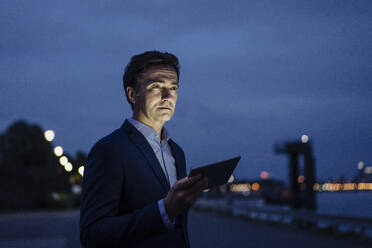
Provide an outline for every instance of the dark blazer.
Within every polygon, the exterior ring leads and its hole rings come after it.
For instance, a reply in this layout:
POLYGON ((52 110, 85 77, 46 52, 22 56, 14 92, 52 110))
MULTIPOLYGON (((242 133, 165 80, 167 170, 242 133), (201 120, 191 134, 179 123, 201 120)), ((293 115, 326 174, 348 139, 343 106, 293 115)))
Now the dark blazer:
MULTIPOLYGON (((102 247, 165 247, 189 247, 187 228, 187 214, 177 216, 175 228, 167 229, 164 225, 158 207, 157 201, 165 197, 170 188, 168 183, 156 156, 146 139, 138 130, 126 120, 121 127, 96 143, 90 151, 85 167, 82 185, 82 198, 80 212, 80 240, 85 248, 102 247)), ((186 176, 185 159, 183 150, 174 142, 170 138, 169 143, 174 157, 177 169, 177 178, 180 179, 186 176)))

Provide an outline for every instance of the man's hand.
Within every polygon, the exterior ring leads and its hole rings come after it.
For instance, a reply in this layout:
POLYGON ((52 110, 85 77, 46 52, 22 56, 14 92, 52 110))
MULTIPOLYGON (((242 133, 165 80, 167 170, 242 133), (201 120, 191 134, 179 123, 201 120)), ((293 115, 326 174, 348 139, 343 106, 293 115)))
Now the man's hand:
POLYGON ((201 193, 202 191, 208 187, 208 178, 203 178, 199 175, 195 175, 197 176, 183 178, 177 181, 170 190, 167 195, 163 200, 165 209, 168 217, 172 219, 178 215, 187 211, 191 207, 192 207, 195 202, 197 198, 201 193))

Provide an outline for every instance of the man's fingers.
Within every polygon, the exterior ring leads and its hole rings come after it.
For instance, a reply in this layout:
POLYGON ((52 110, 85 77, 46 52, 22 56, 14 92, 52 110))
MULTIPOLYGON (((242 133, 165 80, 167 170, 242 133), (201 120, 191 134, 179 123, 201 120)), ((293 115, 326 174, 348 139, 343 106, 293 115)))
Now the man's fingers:
POLYGON ((175 186, 174 184, 176 190, 179 190, 188 188, 192 186, 201 179, 201 175, 194 175, 196 176, 188 177, 183 178, 176 182, 175 186))
POLYGON ((208 182, 207 178, 203 178, 199 175, 195 176, 188 178, 188 177, 178 180, 172 188, 168 193, 164 201, 164 205, 168 214, 171 216, 175 216, 185 211, 193 205, 198 197, 201 193, 203 189, 207 188, 207 182, 208 182))
POLYGON ((203 178, 195 183, 195 184, 190 187, 181 191, 183 191, 183 196, 185 197, 189 197, 191 195, 200 193, 206 188, 207 188, 208 179, 207 178, 203 178))
POLYGON ((203 178, 200 180, 191 187, 190 190, 195 192, 200 191, 204 189, 208 186, 208 178, 203 178))

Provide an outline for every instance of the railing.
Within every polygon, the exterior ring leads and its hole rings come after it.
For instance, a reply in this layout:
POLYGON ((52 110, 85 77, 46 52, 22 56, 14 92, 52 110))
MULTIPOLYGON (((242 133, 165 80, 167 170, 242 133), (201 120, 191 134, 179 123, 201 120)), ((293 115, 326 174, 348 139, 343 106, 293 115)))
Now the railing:
POLYGON ((295 211, 288 208, 273 208, 262 206, 263 207, 253 206, 247 206, 235 204, 233 202, 229 202, 223 199, 211 199, 201 198, 196 203, 194 207, 198 209, 210 210, 213 211, 228 214, 235 216, 240 216, 255 220, 288 224, 299 224, 311 226, 319 229, 330 228, 337 232, 349 232, 351 231, 358 234, 363 237, 372 238, 372 219, 368 218, 350 217, 321 214, 304 210, 299 210, 295 211))

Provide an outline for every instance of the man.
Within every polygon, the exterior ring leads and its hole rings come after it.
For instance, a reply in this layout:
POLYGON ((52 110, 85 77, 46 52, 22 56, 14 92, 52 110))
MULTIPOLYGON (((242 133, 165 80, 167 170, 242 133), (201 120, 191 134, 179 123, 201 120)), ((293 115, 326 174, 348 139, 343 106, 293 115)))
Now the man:
POLYGON ((123 78, 124 88, 127 99, 133 110, 133 117, 125 121, 121 127, 95 144, 91 150, 86 163, 82 187, 82 195, 80 225, 80 237, 82 245, 88 248, 99 247, 189 247, 187 227, 187 211, 192 206, 203 189, 207 187, 207 179, 199 176, 186 177, 185 159, 183 150, 170 138, 168 132, 163 127, 166 121, 170 120, 174 112, 178 96, 179 70, 178 60, 173 54, 150 51, 132 57, 131 62, 127 65, 123 78))

